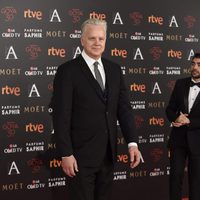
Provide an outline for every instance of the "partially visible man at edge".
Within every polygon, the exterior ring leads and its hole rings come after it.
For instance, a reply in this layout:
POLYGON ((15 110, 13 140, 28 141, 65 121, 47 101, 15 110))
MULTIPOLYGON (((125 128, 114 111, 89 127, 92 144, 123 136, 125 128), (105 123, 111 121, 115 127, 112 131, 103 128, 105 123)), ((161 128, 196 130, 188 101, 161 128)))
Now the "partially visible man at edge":
POLYGON ((59 67, 54 80, 53 107, 53 120, 59 155, 62 159, 62 169, 69 178, 69 190, 70 200, 110 200, 111 190, 113 175, 114 164, 117 158, 117 121, 118 119, 124 137, 128 145, 128 149, 130 157, 130 167, 134 168, 140 163, 140 153, 137 146, 137 135, 134 127, 132 110, 122 75, 120 66, 102 57, 105 48, 107 25, 105 21, 96 19, 88 19, 82 25, 82 30, 81 43, 83 47, 82 54, 78 57, 63 64, 59 67))
POLYGON ((172 129, 169 141, 170 157, 170 179, 169 183, 170 193, 170 200, 182 200, 182 189, 183 185, 184 171, 187 159, 188 163, 188 172, 189 200, 200 200, 200 92, 200 53, 196 53, 193 57, 191 63, 191 77, 184 78, 177 80, 168 105, 166 109, 166 113, 169 120, 172 124, 172 129))

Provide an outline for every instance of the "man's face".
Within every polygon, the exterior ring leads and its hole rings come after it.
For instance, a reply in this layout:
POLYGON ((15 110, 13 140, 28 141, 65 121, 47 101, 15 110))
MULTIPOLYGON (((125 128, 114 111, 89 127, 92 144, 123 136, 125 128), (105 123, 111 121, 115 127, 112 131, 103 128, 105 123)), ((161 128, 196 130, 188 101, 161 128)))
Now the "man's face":
POLYGON ((191 69, 191 75, 193 79, 200 79, 200 58, 195 58, 192 60, 191 69))
POLYGON ((93 25, 88 24, 85 28, 85 31, 81 38, 81 43, 87 55, 96 60, 99 59, 104 51, 105 47, 106 40, 106 36, 105 29, 103 25, 93 25))

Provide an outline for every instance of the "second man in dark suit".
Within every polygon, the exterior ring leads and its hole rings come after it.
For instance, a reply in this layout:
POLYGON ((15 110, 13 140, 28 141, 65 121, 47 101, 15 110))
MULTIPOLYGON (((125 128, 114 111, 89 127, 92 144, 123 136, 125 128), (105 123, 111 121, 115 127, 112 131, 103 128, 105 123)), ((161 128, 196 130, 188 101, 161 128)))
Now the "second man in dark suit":
POLYGON ((170 200, 182 200, 182 191, 184 171, 186 163, 186 160, 188 160, 189 196, 189 200, 200 200, 200 53, 194 55, 192 59, 191 66, 191 77, 186 78, 177 80, 168 105, 166 111, 167 116, 173 127, 171 133, 169 141, 170 155, 170 200))

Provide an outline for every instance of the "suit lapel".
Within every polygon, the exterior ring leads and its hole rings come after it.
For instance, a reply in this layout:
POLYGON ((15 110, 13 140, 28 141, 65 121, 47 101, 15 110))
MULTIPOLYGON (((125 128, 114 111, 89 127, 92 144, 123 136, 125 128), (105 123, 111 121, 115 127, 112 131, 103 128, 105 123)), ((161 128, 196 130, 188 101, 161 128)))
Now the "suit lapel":
POLYGON ((189 112, 188 107, 189 103, 188 100, 189 90, 190 88, 189 83, 190 79, 189 79, 185 82, 185 86, 182 86, 186 88, 185 90, 184 97, 184 104, 186 112, 187 114, 189 112))
MULTIPOLYGON (((188 78, 186 82, 185 83, 185 88, 186 88, 184 96, 184 103, 186 111, 186 113, 190 112, 188 110, 189 101, 188 103, 188 99, 190 87, 189 81, 190 83, 191 78, 188 78)), ((190 113, 193 111, 200 101, 200 91, 199 94, 198 94, 192 107, 190 113)))
POLYGON ((88 81, 95 91, 96 93, 103 102, 104 104, 105 102, 105 101, 102 90, 101 89, 101 88, 91 72, 88 66, 87 65, 87 64, 81 55, 79 57, 79 65, 81 69, 88 81))
POLYGON ((106 83, 105 84, 106 88, 105 92, 106 90, 106 95, 105 93, 107 100, 107 102, 109 102, 110 92, 111 91, 110 88, 111 84, 110 83, 111 74, 108 66, 104 60, 103 58, 102 61, 104 68, 105 74, 106 78, 105 76, 106 83))
POLYGON ((102 58, 102 62, 104 67, 106 78, 106 93, 107 101, 107 105, 108 107, 111 103, 112 105, 112 98, 110 98, 114 95, 112 95, 112 91, 116 90, 115 89, 115 84, 114 86, 115 82, 114 79, 115 77, 113 73, 112 66, 111 68, 110 64, 108 64, 106 60, 102 58))

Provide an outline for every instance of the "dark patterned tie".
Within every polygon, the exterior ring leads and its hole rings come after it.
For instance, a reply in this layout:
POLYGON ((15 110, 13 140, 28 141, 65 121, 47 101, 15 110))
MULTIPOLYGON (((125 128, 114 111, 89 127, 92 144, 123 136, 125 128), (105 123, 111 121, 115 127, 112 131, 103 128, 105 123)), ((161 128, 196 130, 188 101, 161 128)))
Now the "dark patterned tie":
POLYGON ((93 64, 94 66, 94 71, 96 79, 100 86, 102 90, 103 92, 105 88, 104 87, 102 77, 98 68, 99 63, 97 61, 93 64))

